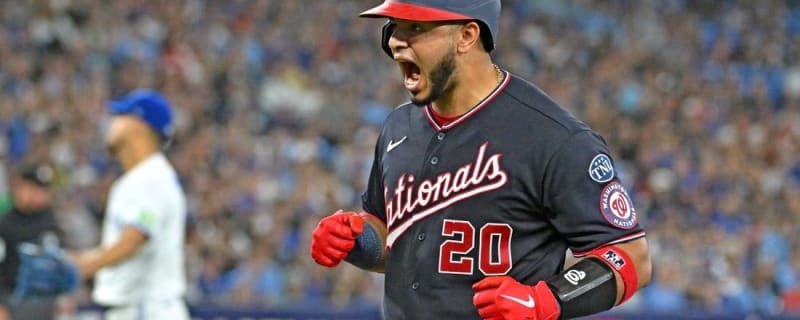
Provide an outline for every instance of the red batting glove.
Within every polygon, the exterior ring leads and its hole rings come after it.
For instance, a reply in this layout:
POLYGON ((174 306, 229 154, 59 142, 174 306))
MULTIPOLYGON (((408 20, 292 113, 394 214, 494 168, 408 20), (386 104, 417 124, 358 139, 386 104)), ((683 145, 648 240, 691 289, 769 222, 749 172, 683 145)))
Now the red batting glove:
POLYGON ((534 286, 527 286, 508 276, 491 276, 475 283, 472 287, 475 293, 473 297, 473 303, 478 308, 478 312, 484 320, 515 320, 519 319, 532 320, 556 320, 560 315, 560 306, 551 290, 544 281, 540 281, 534 286))
POLYGON ((363 232, 364 224, 364 218, 354 212, 342 212, 341 210, 331 215, 323 218, 318 224, 313 232, 311 247, 311 256, 318 264, 328 267, 335 267, 347 256, 354 246, 356 237, 363 232))

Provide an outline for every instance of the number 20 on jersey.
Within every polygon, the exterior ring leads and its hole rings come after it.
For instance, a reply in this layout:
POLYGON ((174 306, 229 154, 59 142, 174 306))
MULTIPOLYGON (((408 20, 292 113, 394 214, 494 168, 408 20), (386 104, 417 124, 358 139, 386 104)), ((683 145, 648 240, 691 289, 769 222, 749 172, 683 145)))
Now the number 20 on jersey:
POLYGON ((478 250, 478 270, 485 275, 503 275, 511 270, 512 264, 510 245, 513 230, 510 225, 502 223, 485 223, 478 231, 470 221, 444 219, 442 229, 442 235, 449 239, 441 243, 439 257, 439 273, 473 275, 475 261, 470 255, 473 250, 478 250))

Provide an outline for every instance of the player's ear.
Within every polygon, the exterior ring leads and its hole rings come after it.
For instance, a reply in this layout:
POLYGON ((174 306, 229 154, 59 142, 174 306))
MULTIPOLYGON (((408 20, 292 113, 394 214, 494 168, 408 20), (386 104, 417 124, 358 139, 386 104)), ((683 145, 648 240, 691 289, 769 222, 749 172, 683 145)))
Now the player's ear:
POLYGON ((458 35, 456 39, 456 47, 457 53, 462 54, 474 49, 477 46, 481 46, 480 27, 478 23, 474 21, 470 21, 461 26, 458 35))

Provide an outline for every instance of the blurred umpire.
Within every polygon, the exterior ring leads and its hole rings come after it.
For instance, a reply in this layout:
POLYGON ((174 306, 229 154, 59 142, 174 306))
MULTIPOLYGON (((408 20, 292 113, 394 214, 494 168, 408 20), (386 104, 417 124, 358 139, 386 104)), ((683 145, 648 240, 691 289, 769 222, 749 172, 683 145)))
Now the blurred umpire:
POLYGON ((49 242, 57 243, 60 232, 51 207, 53 196, 51 188, 55 173, 52 166, 45 164, 28 164, 20 167, 21 169, 11 179, 11 189, 13 205, 10 211, 0 216, 0 320, 9 317, 16 320, 41 319, 50 319, 54 318, 55 298, 44 298, 33 300, 24 300, 17 304, 11 304, 11 296, 16 284, 16 278, 19 261, 16 247, 23 242, 42 244, 49 242))

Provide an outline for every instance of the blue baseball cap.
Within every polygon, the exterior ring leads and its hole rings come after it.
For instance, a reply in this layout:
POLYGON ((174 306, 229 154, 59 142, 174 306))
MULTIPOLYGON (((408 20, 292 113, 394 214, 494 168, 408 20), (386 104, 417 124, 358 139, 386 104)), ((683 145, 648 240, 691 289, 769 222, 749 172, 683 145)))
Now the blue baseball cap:
POLYGON ((150 127, 164 138, 172 136, 172 111, 169 103, 165 97, 156 91, 151 89, 137 89, 120 99, 109 101, 109 112, 114 115, 129 114, 135 115, 147 123, 150 127))

